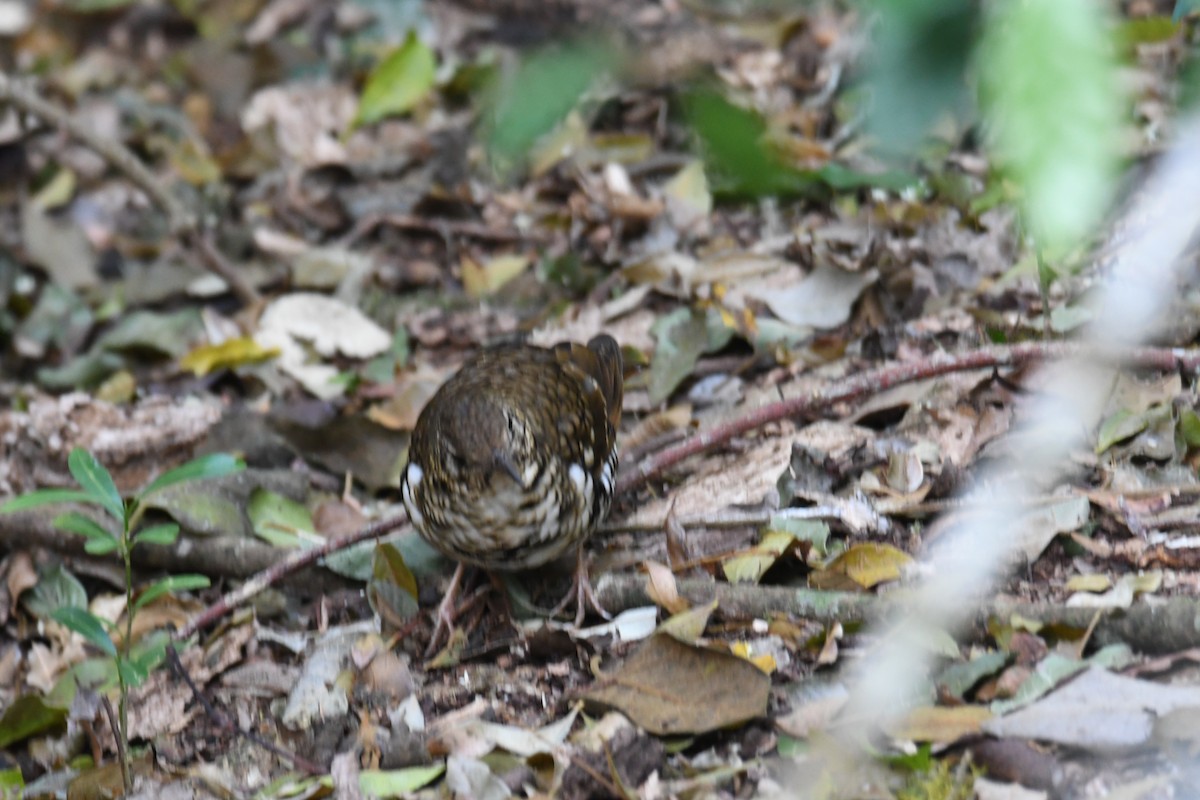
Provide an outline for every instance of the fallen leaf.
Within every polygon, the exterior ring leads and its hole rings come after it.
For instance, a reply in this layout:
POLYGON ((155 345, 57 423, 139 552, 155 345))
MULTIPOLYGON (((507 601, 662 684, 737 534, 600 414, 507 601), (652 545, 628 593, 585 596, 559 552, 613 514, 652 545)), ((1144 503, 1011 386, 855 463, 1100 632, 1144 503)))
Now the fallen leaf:
POLYGON ((278 355, 280 350, 273 348, 264 348, 251 337, 239 337, 216 344, 199 346, 180 358, 180 366, 190 371, 199 378, 219 369, 232 368, 267 360, 278 355))
POLYGON ((419 39, 415 31, 410 31, 404 43, 378 64, 368 78, 363 90, 355 120, 355 126, 369 124, 389 116, 406 112, 412 109, 427 95, 434 85, 436 64, 433 50, 419 39))
POLYGON ((912 562, 912 557, 903 551, 890 545, 870 542, 866 542, 853 545, 833 560, 827 567, 828 571, 843 573, 860 586, 869 589, 880 583, 899 579, 904 566, 912 562))
POLYGON ((692 160, 663 185, 662 190, 667 203, 667 210, 673 224, 677 229, 685 230, 694 228, 698 232, 707 224, 712 210, 713 202, 703 164, 700 160, 692 160))
POLYGON ((619 710, 655 736, 703 733, 741 724, 766 713, 770 689, 770 677, 748 661, 728 653, 687 645, 670 636, 658 634, 649 639, 615 669, 600 675, 583 696, 591 703, 619 710))
POLYGON ((900 721, 889 729, 889 734, 897 739, 920 742, 928 742, 940 744, 950 744, 965 737, 978 734, 985 723, 995 715, 985 706, 962 705, 947 707, 940 706, 915 708, 906 713, 900 721))
POLYGON ((282 296, 269 305, 260 318, 259 329, 254 338, 262 349, 279 351, 278 367, 300 382, 309 392, 322 399, 331 399, 343 394, 344 386, 335 380, 339 371, 334 366, 317 362, 309 354, 309 347, 319 356, 330 357, 339 354, 349 357, 363 359, 379 355, 391 346, 392 336, 355 308, 331 297, 309 293, 295 293, 282 296))
MULTIPOLYGON (((775 529, 766 532, 759 543, 748 553, 732 557, 721 565, 726 578, 731 583, 757 583, 771 566, 773 566, 796 540, 796 535, 787 530, 775 529)), ((815 525, 820 523, 809 523, 815 525)))
POLYGON ((530 260, 527 256, 514 254, 495 257, 481 265, 468 255, 464 255, 461 263, 463 287, 469 297, 479 299, 490 295, 518 276, 530 266, 530 260))
POLYGON ((654 406, 664 400, 691 374, 700 355, 717 350, 725 346, 732 336, 732 331, 720 322, 718 312, 712 311, 706 313, 684 308, 679 308, 655 322, 652 330, 657 342, 648 377, 649 403, 654 406))
POLYGON ((824 329, 837 327, 849 319, 853 306, 865 288, 874 283, 878 277, 878 271, 873 269, 860 272, 850 272, 830 264, 821 264, 802 281, 789 288, 762 294, 760 298, 781 321, 797 326, 824 329))
POLYGON ((825 730, 849 700, 849 691, 843 683, 820 679, 815 677, 799 684, 790 700, 792 709, 789 713, 776 719, 775 726, 781 731, 789 735, 801 738, 808 738, 812 733, 825 730))
POLYGON ((313 544, 318 537, 313 533, 314 527, 311 515, 303 505, 275 492, 263 489, 257 489, 251 494, 246 512, 252 524, 254 533, 269 543, 277 547, 298 547, 313 544))
POLYGON ((693 643, 703 635, 712 613, 718 606, 717 600, 713 599, 710 603, 678 612, 659 625, 657 632, 668 634, 685 643, 693 643))
POLYGON ((982 728, 994 736, 1026 738, 1088 748, 1132 747, 1146 743, 1153 732, 1155 719, 1173 711, 1200 708, 1200 686, 1165 685, 1150 681, 1116 675, 1104 668, 1092 667, 1074 680, 1035 703, 1003 717, 989 721, 982 728))

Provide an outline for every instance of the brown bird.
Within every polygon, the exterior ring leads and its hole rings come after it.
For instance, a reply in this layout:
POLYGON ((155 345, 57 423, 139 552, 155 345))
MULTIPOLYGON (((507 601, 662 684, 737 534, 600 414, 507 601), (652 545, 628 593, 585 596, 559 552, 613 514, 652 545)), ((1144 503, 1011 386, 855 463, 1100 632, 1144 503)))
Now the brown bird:
POLYGON ((584 345, 568 342, 548 349, 527 344, 508 344, 487 348, 466 362, 432 397, 419 416, 411 438, 408 464, 402 478, 402 497, 410 518, 423 540, 460 564, 439 610, 433 642, 453 623, 454 598, 466 564, 499 571, 527 570, 556 559, 575 545, 578 559, 575 577, 576 623, 583 621, 585 599, 599 610, 588 580, 582 545, 588 535, 604 518, 611 502, 618 461, 616 430, 621 415, 623 370, 620 347, 610 335, 599 335, 584 345))

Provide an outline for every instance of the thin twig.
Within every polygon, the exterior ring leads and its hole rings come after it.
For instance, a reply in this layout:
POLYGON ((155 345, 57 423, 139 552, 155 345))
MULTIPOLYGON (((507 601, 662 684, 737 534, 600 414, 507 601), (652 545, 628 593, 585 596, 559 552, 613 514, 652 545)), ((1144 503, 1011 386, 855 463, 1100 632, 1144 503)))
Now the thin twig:
POLYGON ((201 230, 197 227, 182 232, 183 238, 191 244, 199 255, 203 264, 208 270, 224 280, 241 302, 249 309, 261 304, 261 297, 256 290, 226 258, 213 242, 210 233, 201 230))
POLYGON ((444 218, 428 219, 410 215, 381 213, 368 216, 356 224, 352 230, 341 239, 339 246, 349 247, 376 228, 385 225, 404 230, 410 230, 438 235, 444 237, 457 236, 501 243, 523 242, 544 243, 549 238, 542 234, 515 230, 494 228, 487 225, 469 221, 444 218))
POLYGON ((166 213, 170 232, 188 242, 198 251, 205 266, 224 280, 243 303, 251 307, 262 300, 256 290, 238 274, 207 238, 198 218, 154 175, 136 155, 119 141, 102 136, 78 120, 65 109, 43 97, 31 86, 0 70, 0 103, 7 101, 21 111, 38 117, 63 131, 95 152, 109 164, 122 173, 143 191, 166 213))
POLYGON ((320 546, 297 551, 268 568, 250 578, 236 589, 226 594, 218 601, 190 619, 175 636, 176 641, 183 641, 287 576, 302 569, 331 554, 366 540, 383 536, 399 528, 407 522, 406 515, 401 514, 395 517, 376 522, 356 532, 332 539, 320 546))
POLYGON ((101 693, 100 700, 113 734, 124 786, 127 793, 132 792, 132 778, 125 746, 125 737, 128 733, 119 726, 116 713, 108 696, 101 693))

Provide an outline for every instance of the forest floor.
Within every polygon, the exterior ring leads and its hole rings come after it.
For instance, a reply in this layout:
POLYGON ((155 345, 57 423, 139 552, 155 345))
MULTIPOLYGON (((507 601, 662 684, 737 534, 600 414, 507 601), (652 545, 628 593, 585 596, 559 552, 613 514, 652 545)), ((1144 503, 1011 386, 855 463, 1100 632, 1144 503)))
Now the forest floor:
MULTIPOLYGON (((868 44, 861 15, 827 4, 766 6, 741 16, 691 3, 437 3, 331 0, 59 3, 0 0, 0 69, 0 294, 0 499, 76 484, 68 453, 86 448, 130 497, 169 469, 205 454, 236 454, 245 469, 138 494, 143 523, 179 525, 179 538, 134 548, 134 588, 171 576, 206 575, 208 588, 181 581, 137 606, 132 641, 158 658, 132 686, 127 718, 138 796, 390 796, 721 797, 1187 797, 1200 787, 1195 718, 1200 712, 1200 539, 1195 286, 1182 280, 1148 349, 1128 354, 1096 424, 1044 491, 1004 511, 1020 533, 997 576, 950 621, 923 630, 924 673, 903 707, 863 710, 856 673, 879 658, 880 628, 935 569, 935 547, 970 513, 958 499, 1020 447, 1007 433, 1047 378, 1035 368, 1068 352, 1118 243, 1116 221, 1047 282, 1020 229, 1011 186, 994 170, 973 126, 947 118, 906 171, 885 167, 860 129, 852 96, 868 44), (600 603, 616 617, 575 626, 537 612, 562 595, 569 565, 511 577, 515 623, 480 601, 444 649, 427 659, 432 616, 453 568, 407 525, 398 490, 411 430, 425 401, 475 351, 498 340, 584 341, 603 330, 618 338, 628 361, 617 498, 587 549, 600 603), (714 169, 715 129, 750 138, 725 155, 747 171, 714 169), (568 113, 547 107, 574 81, 588 89, 568 113), (518 85, 498 103, 487 86, 518 85), (562 119, 540 137, 538 115, 562 119), (163 651, 173 629, 179 659, 163 651)), ((126 630, 126 571, 56 523, 60 505, 0 515, 0 788, 26 787, 27 796, 112 797, 123 785, 106 700, 117 697, 114 663, 53 613, 74 603, 126 630)), ((1168 31, 1133 43, 1123 68, 1136 92, 1127 145, 1130 202, 1171 130, 1177 74, 1193 30, 1147 2, 1122 17, 1131 31, 1168 31)))

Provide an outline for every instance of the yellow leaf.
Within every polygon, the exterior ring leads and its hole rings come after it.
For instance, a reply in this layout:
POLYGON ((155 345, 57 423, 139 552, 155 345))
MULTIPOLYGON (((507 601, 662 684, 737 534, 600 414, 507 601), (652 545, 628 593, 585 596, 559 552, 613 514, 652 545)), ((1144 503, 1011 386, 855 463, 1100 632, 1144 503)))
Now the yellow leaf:
POLYGON ((952 707, 926 707, 913 709, 888 732, 895 738, 920 742, 945 743, 952 743, 966 736, 977 734, 981 731, 982 725, 994 715, 988 708, 981 706, 963 705, 952 707))
POLYGON ((462 279, 465 291, 471 297, 477 299, 490 295, 522 273, 531 264, 528 257, 516 254, 496 257, 481 265, 469 256, 464 256, 462 260, 462 279))
POLYGON ((49 211, 62 206, 69 202, 75 193, 77 182, 75 173, 69 169, 59 169, 51 180, 44 185, 31 200, 34 207, 43 211, 49 211))
POLYGON ((777 663, 772 654, 768 653, 755 654, 748 642, 734 642, 730 647, 731 652, 735 655, 748 661, 753 664, 766 674, 772 674, 777 667, 777 663))
POLYGON ((1107 590, 1111 587, 1112 583, 1107 575, 1097 573, 1088 575, 1077 575, 1073 576, 1067 581, 1066 588, 1072 592, 1102 592, 1107 590))
POLYGON ((693 643, 702 636, 712 613, 717 607, 717 600, 713 599, 709 604, 688 609, 675 614, 665 621, 658 627, 657 632, 666 633, 685 643, 693 643))
POLYGON ((731 583, 757 583, 765 572, 771 567, 795 540, 795 534, 785 531, 773 530, 766 533, 759 544, 748 553, 731 558, 723 564, 723 570, 727 580, 731 583))
POLYGON ((180 359, 180 366, 191 371, 197 376, 202 376, 221 368, 231 368, 246 364, 264 361, 279 355, 278 348, 264 348, 251 337, 239 337, 214 345, 205 345, 195 348, 180 359))
POLYGON ((854 545, 835 559, 829 568, 844 573, 856 583, 865 588, 871 588, 880 583, 898 579, 901 574, 901 569, 912 561, 911 557, 903 551, 889 545, 874 543, 862 543, 854 545))

